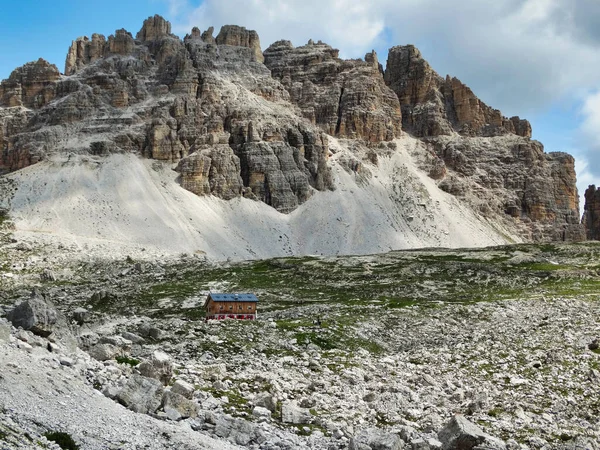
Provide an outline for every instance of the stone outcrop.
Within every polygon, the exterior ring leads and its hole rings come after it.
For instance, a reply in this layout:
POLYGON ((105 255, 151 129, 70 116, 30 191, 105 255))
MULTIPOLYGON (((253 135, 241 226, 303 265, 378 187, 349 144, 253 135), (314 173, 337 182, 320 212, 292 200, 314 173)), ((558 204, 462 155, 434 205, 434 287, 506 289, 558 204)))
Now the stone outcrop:
POLYGON ((56 66, 40 58, 38 61, 25 64, 12 72, 8 79, 3 81, 0 85, 0 106, 11 107, 18 106, 22 106, 33 109, 39 109, 51 101, 56 95, 56 87, 55 82, 60 78, 60 74, 56 66))
POLYGON ((531 125, 518 117, 506 118, 499 111, 488 106, 479 100, 469 88, 456 78, 448 76, 445 79, 439 76, 423 58, 419 50, 411 45, 406 46, 397 46, 390 49, 385 74, 385 82, 397 94, 401 104, 404 128, 418 136, 427 136, 448 135, 455 131, 467 136, 492 136, 510 133, 531 138, 531 125))
POLYGON ((480 213, 489 216, 501 211, 522 223, 529 224, 527 238, 538 241, 549 240, 580 240, 584 238, 582 228, 579 224, 579 199, 575 183, 576 177, 573 157, 565 153, 545 153, 542 144, 536 141, 512 135, 502 137, 472 138, 459 136, 431 138, 427 140, 435 156, 429 163, 429 168, 441 174, 439 186, 444 190, 471 203, 480 213))
POLYGON ((585 200, 584 213, 582 219, 582 223, 585 229, 587 240, 600 240, 600 188, 597 189, 595 185, 590 185, 585 192, 585 200))
MULTIPOLYGON (((232 25, 224 25, 221 29, 215 40, 217 45, 226 45, 240 47, 246 47, 251 49, 255 61, 262 63, 264 59, 260 45, 259 35, 253 30, 248 30, 244 27, 232 25)), ((206 35, 202 35, 203 39, 210 42, 210 37, 212 37, 212 30, 208 29, 206 35)))
POLYGON ((264 53, 266 66, 270 69, 273 77, 280 80, 290 94, 290 100, 301 108, 302 115, 331 135, 348 138, 359 138, 371 142, 390 141, 401 134, 401 114, 398 100, 392 91, 385 85, 379 63, 375 52, 367 54, 364 61, 358 60, 343 60, 338 57, 339 51, 322 42, 314 43, 310 41, 307 45, 295 48, 289 41, 278 41, 270 46, 264 53))
POLYGON ((145 377, 155 379, 159 381, 166 386, 172 377, 173 372, 172 363, 169 356, 165 353, 157 350, 153 352, 153 353, 150 359, 141 363, 138 367, 140 374, 145 377))
POLYGON ((44 298, 40 292, 36 289, 32 293, 29 299, 16 306, 9 314, 9 319, 15 327, 20 327, 26 330, 31 330, 33 333, 43 337, 46 337, 53 333, 55 327, 59 325, 59 313, 53 304, 44 298))
POLYGON ((47 337, 52 336, 51 339, 60 341, 63 346, 71 352, 76 348, 76 342, 65 317, 54 305, 49 299, 44 297, 38 289, 34 288, 29 298, 19 304, 9 313, 7 317, 16 328, 20 327, 42 337, 47 337))
POLYGON ((438 434, 438 439, 441 441, 443 450, 463 450, 477 449, 502 450, 506 449, 506 444, 502 441, 485 433, 477 426, 467 420, 464 416, 456 415, 452 419, 438 434))
POLYGON ((243 183, 240 173, 240 161, 229 145, 225 144, 211 146, 207 145, 197 149, 187 157, 180 161, 176 169, 180 173, 182 178, 181 183, 184 188, 198 195, 207 195, 211 194, 228 200, 242 194, 243 183))
POLYGON ((164 389, 162 384, 157 380, 134 374, 130 378, 125 386, 116 394, 116 400, 131 410, 135 412, 147 414, 153 413, 161 406, 164 389))
POLYGON ((137 34, 135 38, 143 42, 154 41, 171 34, 171 24, 162 17, 156 14, 155 16, 147 18, 144 22, 141 30, 137 34))
POLYGON ((68 51, 65 64, 65 75, 71 75, 75 73, 84 66, 105 56, 106 39, 104 35, 93 33, 90 41, 87 36, 78 38, 77 40, 73 41, 68 51))

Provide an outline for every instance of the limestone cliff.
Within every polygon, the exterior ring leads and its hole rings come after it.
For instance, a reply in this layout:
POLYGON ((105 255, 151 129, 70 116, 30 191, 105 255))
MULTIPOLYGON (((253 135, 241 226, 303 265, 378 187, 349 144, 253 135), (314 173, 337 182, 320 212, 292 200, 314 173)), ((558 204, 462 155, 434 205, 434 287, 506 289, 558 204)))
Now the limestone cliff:
POLYGON ((390 48, 384 80, 397 94, 401 105, 404 129, 423 138, 430 146, 433 155, 423 166, 438 181, 441 188, 471 203, 487 216, 502 211, 516 219, 519 225, 527 224, 522 232, 527 238, 537 240, 583 240, 583 232, 579 222, 579 203, 573 157, 563 153, 544 153, 541 143, 531 140, 531 127, 529 122, 518 117, 506 118, 499 111, 488 106, 476 97, 470 88, 456 78, 439 76, 422 57, 418 49, 410 45, 390 48))
MULTIPOLYGON (((501 223, 528 240, 577 240, 583 238, 583 227, 579 222, 573 157, 563 153, 544 153, 541 143, 531 140, 531 127, 525 119, 507 118, 478 99, 471 90, 456 78, 438 76, 413 45, 390 48, 385 72, 374 51, 357 60, 342 60, 336 49, 319 41, 296 47, 288 41, 277 41, 262 52, 257 32, 226 24, 215 37, 213 28, 202 31, 195 27, 183 40, 171 33, 171 24, 159 16, 149 17, 135 35, 121 28, 107 38, 99 34, 74 40, 67 53, 64 75, 42 59, 19 68, 0 84, 0 174, 22 169, 56 153, 106 155, 113 153, 133 153, 172 164, 179 175, 179 184, 197 195, 213 195, 228 200, 240 196, 264 202, 285 214, 295 210, 317 192, 335 189, 330 155, 350 174, 366 185, 384 168, 406 132, 418 137, 425 154, 411 155, 439 188, 455 196, 490 223, 501 223), (340 147, 329 136, 341 139, 349 154, 335 155, 340 147)), ((402 192, 404 180, 395 177, 392 197, 402 192)))
POLYGON ((419 50, 411 45, 407 46, 397 46, 390 49, 385 74, 385 81, 398 96, 402 109, 404 128, 417 136, 428 136, 449 135, 456 131, 463 135, 492 136, 511 133, 526 137, 531 137, 531 125, 518 117, 507 118, 502 116, 501 112, 488 106, 478 99, 471 90, 458 79, 447 76, 445 79, 439 76, 423 58, 419 50))
POLYGON ((310 197, 314 190, 333 189, 331 173, 326 161, 328 156, 327 138, 319 129, 298 119, 293 106, 288 103, 289 94, 264 65, 257 32, 238 27, 225 25, 215 40, 212 36, 212 29, 202 34, 196 29, 183 40, 171 34, 171 25, 159 15, 147 19, 135 38, 125 30, 118 30, 107 39, 98 34, 77 39, 69 48, 63 78, 55 67, 41 60, 18 69, 0 85, 0 124, 1 135, 0 172, 17 170, 44 158, 53 151, 100 154, 115 152, 137 152, 150 158, 178 163, 182 186, 199 195, 213 194, 227 199, 241 195, 264 201, 282 212, 290 212, 310 197), (13 108, 21 105, 37 111, 18 111, 13 108))
POLYGON ((300 107, 303 116, 331 135, 350 138, 361 138, 371 142, 390 141, 401 134, 401 114, 399 102, 393 92, 385 85, 381 68, 375 51, 366 55, 365 60, 343 60, 338 57, 339 51, 326 44, 310 42, 304 46, 296 48, 288 41, 277 41, 264 52, 265 64, 271 71, 273 77, 280 80, 290 94, 291 101, 300 107))
POLYGON ((586 236, 588 240, 600 240, 600 188, 597 189, 595 185, 590 185, 585 193, 585 200, 584 213, 582 219, 582 223, 585 228, 586 236))

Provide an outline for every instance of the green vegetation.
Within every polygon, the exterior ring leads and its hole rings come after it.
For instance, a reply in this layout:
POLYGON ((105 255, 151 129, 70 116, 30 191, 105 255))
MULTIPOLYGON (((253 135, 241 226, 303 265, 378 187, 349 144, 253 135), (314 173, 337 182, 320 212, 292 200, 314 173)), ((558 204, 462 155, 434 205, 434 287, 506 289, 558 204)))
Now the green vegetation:
MULTIPOLYGON (((323 307, 323 317, 328 316, 332 310, 357 312, 359 308, 395 309, 425 305, 435 306, 441 303, 468 303, 541 297, 545 295, 592 295, 600 290, 600 267, 597 256, 600 250, 597 244, 533 244, 455 251, 433 249, 414 251, 397 251, 382 255, 345 257, 289 257, 214 266, 196 258, 186 258, 179 263, 167 265, 160 274, 130 272, 126 278, 135 277, 135 283, 114 289, 114 285, 107 286, 108 294, 93 297, 88 304, 93 310, 106 313, 135 314, 142 312, 153 317, 180 317, 194 321, 203 319, 204 293, 217 290, 256 293, 260 300, 258 313, 272 313, 310 306, 323 307)), ((81 284, 60 286, 68 290, 101 285, 104 278, 100 275, 94 284, 91 277, 82 277, 81 284)), ((105 269, 90 264, 82 266, 81 274, 94 274, 105 269)), ((325 348, 331 343, 321 341, 321 336, 299 336, 325 348)), ((123 261, 112 272, 131 269, 132 262, 123 261)), ((106 275, 107 284, 112 279, 106 275)), ((317 316, 305 319, 317 320, 317 316)))
POLYGON ((115 359, 118 363, 123 364, 127 364, 133 367, 137 366, 140 362, 139 360, 125 356, 117 356, 115 359))
POLYGON ((64 432, 48 432, 44 434, 47 439, 54 442, 59 445, 61 449, 66 450, 78 450, 79 446, 75 442, 70 435, 64 432))

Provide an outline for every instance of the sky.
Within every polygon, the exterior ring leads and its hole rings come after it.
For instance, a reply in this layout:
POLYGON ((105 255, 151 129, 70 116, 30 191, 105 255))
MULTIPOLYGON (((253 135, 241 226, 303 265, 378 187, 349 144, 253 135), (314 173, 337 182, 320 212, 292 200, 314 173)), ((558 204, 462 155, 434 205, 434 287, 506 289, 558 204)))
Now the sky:
POLYGON ((305 44, 309 39, 321 40, 339 49, 342 58, 358 58, 375 48, 384 66, 388 49, 395 45, 415 44, 439 75, 454 75, 470 87, 479 98, 508 117, 518 115, 531 121, 534 137, 544 144, 546 151, 565 151, 575 156, 580 196, 589 184, 600 184, 600 0, 371 0, 364 2, 353 0, 107 0, 101 2, 84 2, 72 0, 21 0, 17 2, 4 2, 0 16, 0 79, 7 78, 14 68, 41 57, 55 64, 63 72, 66 53, 72 40, 92 33, 113 34, 116 29, 124 28, 135 35, 148 15, 160 14, 171 22, 174 33, 183 36, 195 25, 204 30, 213 25, 216 31, 224 24, 243 25, 258 32, 263 50, 276 40, 287 39, 297 46, 305 44))

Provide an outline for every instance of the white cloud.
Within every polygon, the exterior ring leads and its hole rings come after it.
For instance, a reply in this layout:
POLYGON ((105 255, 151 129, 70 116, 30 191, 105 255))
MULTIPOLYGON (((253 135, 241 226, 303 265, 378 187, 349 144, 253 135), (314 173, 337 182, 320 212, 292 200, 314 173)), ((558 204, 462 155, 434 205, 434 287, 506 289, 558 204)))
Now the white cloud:
MULTIPOLYGON (((346 53, 351 54, 364 52, 384 30, 384 21, 379 11, 366 4, 352 0, 333 0, 329 1, 313 0, 296 1, 291 0, 207 0, 195 7, 192 2, 187 2, 187 8, 169 19, 174 20, 174 31, 181 34, 187 33, 194 25, 203 30, 214 25, 217 33, 220 26, 227 24, 241 25, 258 31, 263 48, 280 39, 289 39, 296 45, 302 45, 312 38, 316 40, 320 39, 343 49, 346 53)), ((169 4, 178 3, 182 0, 170 0, 169 4)))
POLYGON ((580 173, 578 170, 578 178, 581 183, 587 183, 586 187, 590 184, 600 184, 593 181, 594 176, 597 181, 600 177, 600 90, 589 94, 585 100, 581 109, 582 120, 582 124, 579 130, 579 144, 583 150, 580 151, 580 159, 584 160, 585 164, 580 173))
MULTIPOLYGON (((351 0, 203 0, 167 0, 171 7, 175 31, 183 35, 194 26, 205 29, 214 24, 217 33, 220 26, 233 23, 258 30, 263 48, 280 39, 289 39, 296 45, 304 44, 308 39, 322 40, 340 49, 344 57, 361 57, 367 51, 382 44, 384 29, 393 40, 386 45, 413 43, 425 45, 424 53, 434 68, 443 75, 450 73, 460 78, 469 85, 487 102, 509 114, 524 114, 542 109, 579 89, 583 92, 598 85, 600 66, 600 9, 596 0, 465 0, 457 3, 446 0, 373 0, 366 2, 351 0)), ((386 54, 379 58, 385 62, 386 54)))

